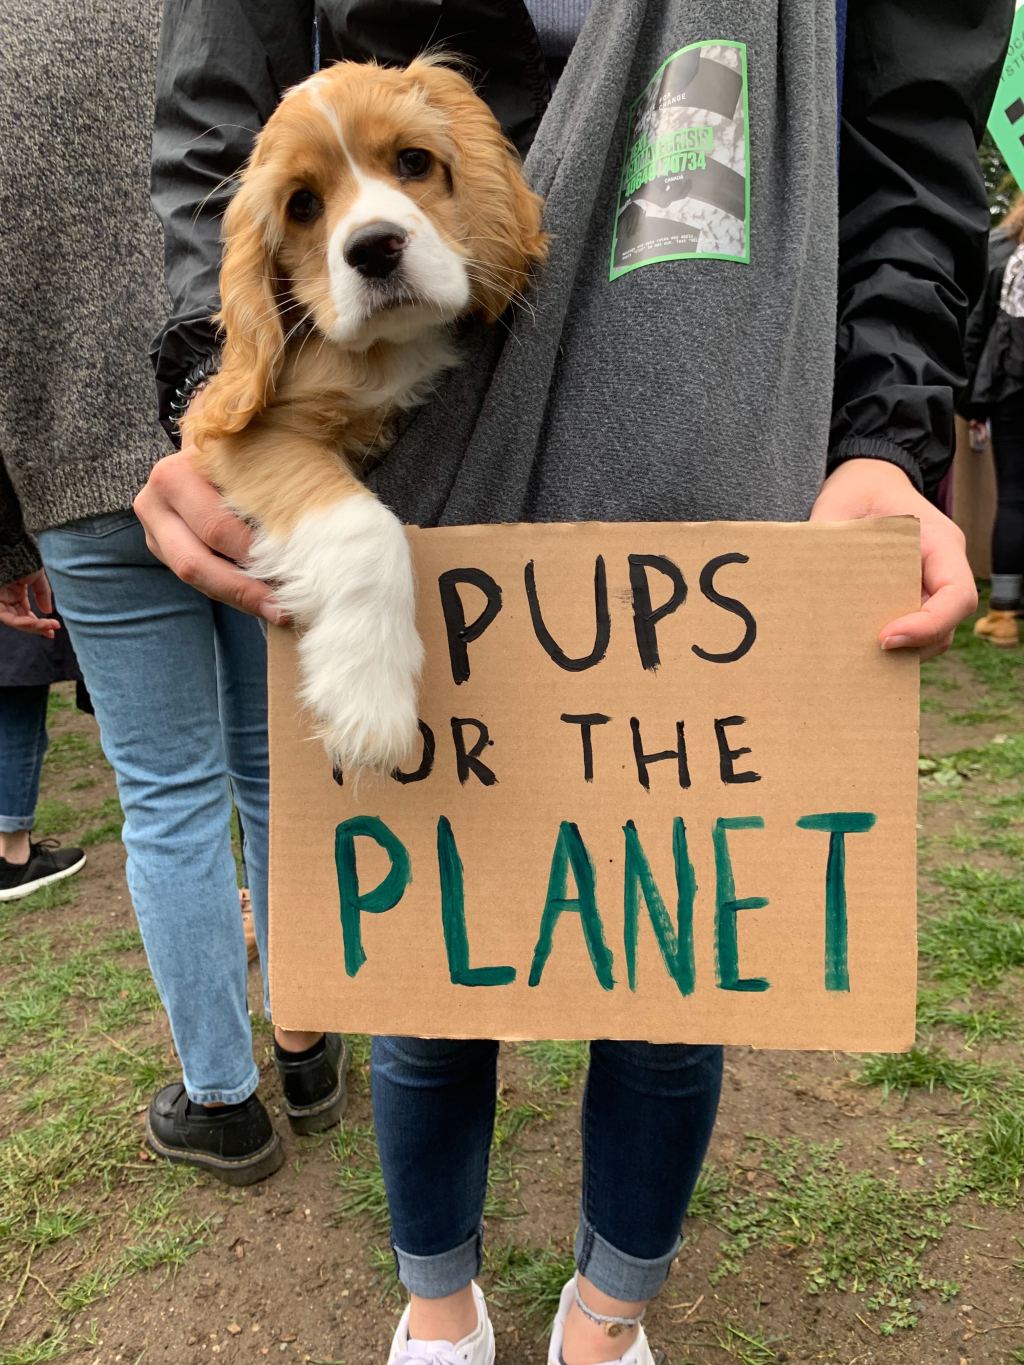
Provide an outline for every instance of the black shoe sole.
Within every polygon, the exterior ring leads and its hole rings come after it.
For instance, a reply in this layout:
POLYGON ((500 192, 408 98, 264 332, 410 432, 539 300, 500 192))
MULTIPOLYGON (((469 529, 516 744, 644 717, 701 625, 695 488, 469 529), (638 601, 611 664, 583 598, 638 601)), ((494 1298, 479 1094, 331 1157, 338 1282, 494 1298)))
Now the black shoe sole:
POLYGON ((284 1162, 284 1152, 279 1135, 275 1132, 270 1140, 259 1151, 245 1158, 227 1159, 196 1151, 165 1146, 153 1133, 147 1117, 145 1129, 145 1143, 157 1155, 172 1162, 195 1166, 206 1171, 223 1182, 233 1186, 245 1186, 259 1182, 276 1172, 284 1162))

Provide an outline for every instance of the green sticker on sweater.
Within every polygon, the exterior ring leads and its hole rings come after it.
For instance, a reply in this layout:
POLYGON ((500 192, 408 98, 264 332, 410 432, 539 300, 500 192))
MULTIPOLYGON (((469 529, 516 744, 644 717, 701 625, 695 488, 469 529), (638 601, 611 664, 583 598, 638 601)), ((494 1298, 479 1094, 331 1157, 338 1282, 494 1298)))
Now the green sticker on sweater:
POLYGON ((662 64, 631 108, 614 229, 610 275, 612 280, 644 265, 673 260, 713 258, 748 263, 750 218, 746 49, 743 43, 720 40, 692 44, 677 51, 662 64))

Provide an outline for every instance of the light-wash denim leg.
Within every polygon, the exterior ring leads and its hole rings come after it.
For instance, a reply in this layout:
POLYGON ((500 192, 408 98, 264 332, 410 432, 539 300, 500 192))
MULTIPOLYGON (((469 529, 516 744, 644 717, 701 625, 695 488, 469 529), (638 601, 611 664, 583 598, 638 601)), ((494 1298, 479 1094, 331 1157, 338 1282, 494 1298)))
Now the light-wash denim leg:
POLYGON ((202 596, 179 580, 149 553, 141 526, 130 512, 77 521, 41 534, 40 547, 95 706, 104 750, 115 771, 125 820, 128 883, 154 979, 169 1018, 190 1099, 198 1103, 241 1102, 258 1086, 247 1003, 247 962, 230 838, 232 788, 241 814, 258 942, 266 962, 266 856, 269 784, 267 759, 264 637, 259 622, 202 596))

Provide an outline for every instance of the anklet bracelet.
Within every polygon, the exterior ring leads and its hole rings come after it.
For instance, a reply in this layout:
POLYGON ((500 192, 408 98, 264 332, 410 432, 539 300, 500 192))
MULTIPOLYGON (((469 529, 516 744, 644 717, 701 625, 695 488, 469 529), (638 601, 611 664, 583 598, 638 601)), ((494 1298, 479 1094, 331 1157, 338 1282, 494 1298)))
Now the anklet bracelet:
POLYGON ((629 1328, 639 1326, 643 1319, 646 1312, 646 1305, 637 1316, 620 1316, 600 1314, 587 1306, 580 1295, 578 1277, 574 1282, 575 1302, 580 1311, 585 1317, 596 1325, 601 1327, 609 1337, 616 1337, 629 1328))

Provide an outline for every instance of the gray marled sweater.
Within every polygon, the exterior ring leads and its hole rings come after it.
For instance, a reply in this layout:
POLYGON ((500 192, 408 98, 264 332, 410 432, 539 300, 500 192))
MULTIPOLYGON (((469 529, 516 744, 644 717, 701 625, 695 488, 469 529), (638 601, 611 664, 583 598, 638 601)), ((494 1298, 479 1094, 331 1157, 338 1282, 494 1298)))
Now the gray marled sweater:
POLYGON ((90 515, 127 508, 167 444, 158 427, 147 344, 168 308, 163 293, 160 232, 149 203, 149 157, 160 0, 3 0, 0 4, 0 584, 34 570, 40 562, 30 533, 90 515))

